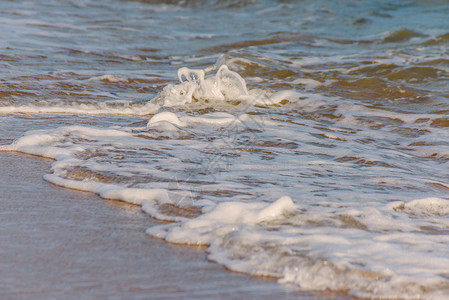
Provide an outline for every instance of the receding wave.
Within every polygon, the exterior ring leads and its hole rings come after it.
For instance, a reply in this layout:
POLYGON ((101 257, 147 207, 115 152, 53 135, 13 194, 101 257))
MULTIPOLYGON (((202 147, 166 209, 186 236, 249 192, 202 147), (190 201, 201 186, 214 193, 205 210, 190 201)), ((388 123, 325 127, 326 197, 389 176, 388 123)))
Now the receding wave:
MULTIPOLYGON (((435 297, 449 290, 446 276, 449 260, 445 258, 449 205, 447 199, 418 197, 425 194, 429 185, 440 186, 438 173, 448 160, 444 146, 437 153, 431 144, 423 142, 429 136, 443 146, 448 124, 446 118, 427 118, 423 114, 393 113, 373 107, 358 106, 346 99, 294 93, 290 91, 259 94, 247 88, 245 78, 225 65, 205 69, 178 69, 179 83, 167 85, 155 98, 143 103, 114 102, 72 108, 88 112, 149 114, 147 126, 113 126, 109 128, 72 125, 51 129, 31 131, 10 145, 0 146, 1 151, 18 151, 55 159, 50 174, 44 175, 47 181, 64 187, 97 193, 102 197, 141 205, 143 210, 153 217, 173 222, 147 229, 147 234, 173 243, 208 246, 208 258, 236 272, 279 278, 280 283, 293 284, 304 290, 326 290, 360 297, 399 298, 435 297), (389 138, 400 144, 411 135, 416 142, 394 148, 385 143, 389 138), (431 182, 423 182, 417 168, 432 178, 431 182), (292 100, 287 111, 279 105, 286 98, 292 100), (341 199, 335 204, 329 199, 328 192, 341 199), (420 259, 429 253, 434 253, 431 262, 420 259), (219 104, 228 102, 232 109, 225 110, 219 104), (299 185, 308 197, 296 194, 299 185), (380 195, 387 195, 388 201, 376 201, 380 195), (184 109, 198 104, 202 109, 184 109), (238 106, 233 101, 240 101, 246 105, 238 106), (435 249, 435 242, 444 246, 435 249), (356 191, 364 189, 363 197, 356 191), (217 109, 204 109, 211 105, 217 109)), ((373 86, 369 99, 375 99, 377 91, 388 86, 385 82, 373 79, 354 81, 350 87, 338 82, 343 92, 359 87, 366 92, 373 86)), ((115 77, 105 76, 94 80, 121 81, 115 77)))

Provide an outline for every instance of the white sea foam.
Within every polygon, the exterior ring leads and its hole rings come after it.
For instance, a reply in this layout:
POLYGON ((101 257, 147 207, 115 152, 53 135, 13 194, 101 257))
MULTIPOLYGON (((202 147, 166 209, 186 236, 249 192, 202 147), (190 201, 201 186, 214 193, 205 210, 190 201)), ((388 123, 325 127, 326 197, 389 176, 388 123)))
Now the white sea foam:
POLYGON ((215 76, 205 77, 205 70, 196 70, 185 68, 178 69, 178 77, 181 84, 175 85, 167 85, 159 96, 163 102, 163 106, 179 106, 198 101, 218 102, 223 101, 238 100, 248 95, 245 81, 237 72, 230 71, 226 65, 222 65, 218 70, 215 76))
POLYGON ((183 106, 197 102, 209 104, 213 104, 243 102, 253 105, 272 105, 277 104, 285 100, 297 100, 302 95, 297 92, 289 90, 273 93, 260 90, 248 90, 245 80, 237 73, 230 70, 227 65, 222 64, 219 68, 215 75, 207 76, 205 70, 197 70, 185 68, 178 69, 178 76, 180 83, 175 85, 171 84, 165 87, 163 90, 153 101, 159 103, 166 107, 183 106))
POLYGON ((431 197, 433 198, 416 199, 407 203, 400 203, 395 209, 402 210, 406 213, 413 215, 417 215, 433 217, 439 217, 449 215, 449 200, 438 198, 431 197))
POLYGON ((31 104, 23 105, 12 105, 0 106, 0 113, 3 114, 19 113, 24 114, 37 114, 41 113, 46 114, 71 114, 94 115, 129 115, 142 116, 154 114, 161 107, 158 105, 150 102, 144 103, 138 103, 120 100, 118 101, 111 101, 100 103, 85 103, 81 104, 77 103, 64 104, 58 103, 44 103, 40 105, 31 104))
MULTIPOLYGON (((184 127, 195 124, 206 125, 226 126, 236 122, 240 122, 239 118, 231 114, 224 112, 216 112, 194 117, 190 116, 184 116, 178 117, 175 113, 165 111, 156 114, 148 121, 147 126, 150 127, 160 127, 162 123, 169 123, 176 126, 180 127, 184 127)), ((240 117, 244 118, 244 114, 240 117)))

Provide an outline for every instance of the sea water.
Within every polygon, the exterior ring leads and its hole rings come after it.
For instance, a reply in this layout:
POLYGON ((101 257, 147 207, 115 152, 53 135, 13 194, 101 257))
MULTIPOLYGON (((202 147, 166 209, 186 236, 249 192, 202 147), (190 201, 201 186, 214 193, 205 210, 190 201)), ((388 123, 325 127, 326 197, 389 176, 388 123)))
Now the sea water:
POLYGON ((137 204, 151 216, 169 223, 147 229, 147 235, 174 243, 207 246, 208 258, 232 271, 278 278, 279 284, 289 284, 306 291, 330 291, 358 297, 416 299, 445 299, 449 294, 449 31, 449 4, 445 1, 271 1, 267 0, 185 1, 61 1, 51 0, 44 3, 33 1, 3 1, 0 5, 0 138, 1 150, 23 152, 53 159, 51 174, 42 174, 46 180, 59 186, 96 193, 102 197, 137 204))

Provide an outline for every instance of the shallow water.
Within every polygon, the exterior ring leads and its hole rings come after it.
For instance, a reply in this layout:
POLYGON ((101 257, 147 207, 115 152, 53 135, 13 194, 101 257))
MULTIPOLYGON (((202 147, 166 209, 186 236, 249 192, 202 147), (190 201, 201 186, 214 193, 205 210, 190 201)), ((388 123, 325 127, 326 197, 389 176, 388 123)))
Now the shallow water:
POLYGON ((348 1, 343 4, 329 1, 100 1, 47 1, 44 5, 26 1, 9 1, 0 3, 0 62, 3 70, 0 85, 0 142, 3 150, 24 152, 54 159, 52 173, 44 176, 47 181, 62 186, 96 193, 103 197, 138 204, 150 215, 173 223, 149 228, 147 234, 175 243, 207 245, 209 258, 231 270, 256 275, 279 277, 280 284, 292 284, 305 291, 332 291, 358 297, 445 298, 449 293, 448 220, 449 101, 448 4, 444 1, 348 1))
MULTIPOLYGON (((1 203, 0 252, 0 300, 17 299, 175 299, 179 298, 200 299, 220 298, 233 299, 251 298, 264 299, 317 299, 316 295, 303 293, 294 288, 277 284, 275 280, 267 278, 255 278, 242 274, 227 272, 219 265, 206 261, 203 248, 174 245, 160 240, 148 239, 145 233, 145 228, 159 223, 140 210, 138 206, 117 201, 100 199, 94 195, 57 187, 46 182, 38 175, 50 169, 50 161, 19 153, 3 153, 0 157, 1 172, 0 177, 1 203)), ((325 293, 319 298, 326 298, 325 293)))

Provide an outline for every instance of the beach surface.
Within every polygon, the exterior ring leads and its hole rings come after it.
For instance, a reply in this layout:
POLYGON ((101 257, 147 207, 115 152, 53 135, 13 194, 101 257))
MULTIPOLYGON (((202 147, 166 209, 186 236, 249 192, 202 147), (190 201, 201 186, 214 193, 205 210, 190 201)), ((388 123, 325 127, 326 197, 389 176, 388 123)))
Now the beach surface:
POLYGON ((204 248, 188 247, 173 245, 148 237, 145 233, 146 228, 159 223, 140 211, 140 207, 116 201, 104 200, 93 194, 60 188, 44 181, 41 176, 48 171, 52 161, 22 154, 10 153, 0 153, 0 176, 1 204, 0 217, 2 225, 0 229, 0 299, 159 299, 194 298, 230 298, 239 299, 256 297, 260 299, 290 298, 312 299, 316 297, 306 295, 286 286, 278 285, 274 279, 255 278, 245 275, 228 272, 221 266, 207 261, 204 248))

